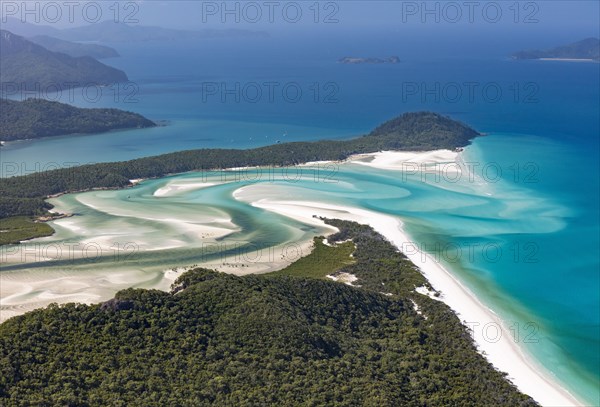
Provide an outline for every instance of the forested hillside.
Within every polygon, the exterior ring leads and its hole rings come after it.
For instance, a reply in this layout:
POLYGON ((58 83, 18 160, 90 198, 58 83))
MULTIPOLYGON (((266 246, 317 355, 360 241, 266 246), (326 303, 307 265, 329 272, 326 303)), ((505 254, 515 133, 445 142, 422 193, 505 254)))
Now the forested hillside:
POLYGON ((29 139, 78 133, 84 134, 105 132, 118 129, 141 128, 157 126, 153 122, 138 114, 117 109, 101 108, 78 108, 67 104, 39 99, 29 99, 22 101, 16 101, 5 99, 0 99, 0 140, 9 141, 23 139, 29 139))
POLYGON ((130 289, 119 292, 114 299, 101 304, 53 306, 10 319, 0 326, 0 404, 8 406, 43 405, 111 406, 250 405, 307 406, 335 405, 346 406, 535 406, 535 402, 515 389, 500 372, 496 371, 476 350, 465 327, 446 305, 414 291, 415 286, 428 285, 416 268, 388 242, 368 227, 341 221, 329 221, 342 231, 328 240, 352 239, 356 246, 355 261, 339 271, 358 275, 360 288, 323 280, 289 276, 255 276, 237 277, 197 268, 176 280, 171 293, 152 290, 130 289))
POLYGON ((76 87, 89 86, 90 84, 103 85, 119 82, 124 82, 128 80, 127 75, 122 71, 104 64, 89 56, 84 56, 75 58, 63 53, 51 51, 22 37, 5 30, 0 30, 0 81, 3 87, 8 89, 15 88, 20 91, 31 90, 45 91, 49 89, 66 89, 76 87))

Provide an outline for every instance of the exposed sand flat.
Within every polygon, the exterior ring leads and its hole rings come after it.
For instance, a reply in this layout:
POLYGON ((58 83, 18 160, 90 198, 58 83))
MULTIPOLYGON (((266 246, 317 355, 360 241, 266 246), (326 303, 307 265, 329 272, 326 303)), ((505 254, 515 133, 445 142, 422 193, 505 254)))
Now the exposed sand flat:
POLYGON ((302 222, 312 222, 316 220, 313 215, 349 220, 370 225, 399 248, 403 248, 410 260, 419 267, 432 286, 443 294, 438 298, 453 309, 462 321, 474 328, 472 334, 480 352, 498 369, 509 374, 509 378, 520 390, 529 395, 544 406, 578 406, 583 405, 557 383, 550 373, 536 363, 515 344, 511 332, 497 315, 485 306, 464 286, 437 261, 431 256, 418 250, 418 245, 412 242, 402 229, 402 224, 397 218, 362 209, 315 202, 300 202, 269 200, 251 194, 250 188, 245 188, 243 199, 258 207, 281 214, 302 222), (498 333, 492 336, 492 329, 482 330, 484 326, 498 327, 498 333))
POLYGON ((145 219, 165 223, 176 232, 159 239, 153 238, 160 230, 155 228, 148 230, 138 230, 133 226, 124 223, 121 230, 114 229, 100 233, 85 234, 85 224, 78 224, 74 218, 65 218, 54 223, 78 235, 77 239, 68 242, 54 241, 52 237, 32 240, 17 246, 0 248, 0 261, 5 264, 17 264, 47 261, 84 259, 96 259, 103 256, 116 256, 120 251, 124 253, 135 251, 152 251, 188 247, 201 244, 222 238, 240 229, 227 219, 216 220, 214 225, 211 221, 207 224, 186 222, 178 219, 167 219, 145 218, 140 216, 139 219, 145 219))
POLYGON ((9 318, 38 308, 45 307, 52 303, 64 303, 73 302, 89 304, 102 302, 113 297, 115 292, 133 286, 168 290, 173 279, 171 275, 161 278, 161 272, 147 272, 134 269, 112 270, 109 274, 100 270, 80 271, 60 271, 45 269, 40 270, 33 269, 24 271, 0 273, 0 323, 9 318))
POLYGON ((170 196, 186 192, 190 190, 195 190, 205 188, 212 186, 217 185, 217 183, 207 182, 171 182, 165 186, 156 190, 153 195, 156 197, 161 197, 170 196))
POLYGON ((348 160, 354 163, 382 169, 404 171, 408 172, 427 171, 444 171, 448 173, 454 173, 462 171, 457 161, 459 156, 458 152, 447 150, 433 150, 435 151, 417 152, 387 151, 376 153, 355 155, 350 157, 348 160))
MULTIPOLYGON (((198 263, 198 266, 204 267, 239 276, 251 274, 262 274, 280 270, 288 266, 300 258, 311 253, 313 246, 313 239, 304 239, 306 240, 296 242, 278 245, 266 248, 251 250, 247 253, 242 253, 222 258, 217 261, 212 261, 204 263, 198 263)), ((338 229, 332 228, 332 232, 338 229)), ((319 222, 319 226, 324 225, 319 222)))

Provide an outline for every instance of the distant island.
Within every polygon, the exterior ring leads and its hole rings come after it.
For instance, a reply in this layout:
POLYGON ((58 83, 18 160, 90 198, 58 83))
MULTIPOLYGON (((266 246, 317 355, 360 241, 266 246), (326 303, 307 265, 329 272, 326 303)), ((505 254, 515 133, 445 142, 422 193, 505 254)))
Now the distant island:
POLYGON ((105 132, 110 130, 153 127, 155 123, 138 114, 117 109, 97 108, 78 108, 67 104, 39 99, 28 99, 24 101, 16 101, 5 99, 0 99, 0 140, 8 141, 46 137, 79 133, 84 134, 105 132))
POLYGON ((75 58, 86 56, 98 59, 111 58, 120 56, 116 50, 107 46, 97 44, 73 42, 64 40, 50 36, 43 35, 27 38, 27 39, 53 52, 58 52, 63 53, 75 58))
POLYGON ((122 71, 104 64, 89 56, 73 57, 63 53, 51 51, 22 37, 5 30, 0 30, 0 81, 4 88, 7 83, 11 83, 20 90, 34 90, 45 89, 49 87, 59 87, 63 89, 83 86, 90 84, 104 85, 119 82, 124 82, 128 80, 127 75, 122 71))
POLYGON ((513 59, 522 60, 532 59, 545 60, 583 60, 600 61, 600 39, 596 38, 588 38, 574 43, 545 50, 528 50, 516 52, 512 56, 513 59))
POLYGON ((388 58, 375 58, 353 57, 344 57, 338 60, 338 63, 347 64, 397 64, 401 62, 398 56, 392 56, 388 58))
POLYGON ((136 24, 129 24, 108 20, 83 26, 60 29, 46 25, 28 23, 8 16, 2 25, 4 29, 25 37, 48 36, 62 40, 79 42, 110 43, 136 42, 202 40, 214 38, 234 37, 253 38, 268 38, 269 34, 264 31, 257 31, 245 29, 216 29, 186 30, 136 24))

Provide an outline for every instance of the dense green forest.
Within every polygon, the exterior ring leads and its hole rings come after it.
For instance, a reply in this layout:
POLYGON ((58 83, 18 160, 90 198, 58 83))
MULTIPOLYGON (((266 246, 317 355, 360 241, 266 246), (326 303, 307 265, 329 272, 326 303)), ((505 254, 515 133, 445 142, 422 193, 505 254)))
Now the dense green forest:
POLYGON ((122 71, 104 64, 89 56, 74 57, 58 52, 53 52, 22 37, 5 30, 0 30, 0 80, 4 88, 8 89, 14 86, 20 91, 29 90, 65 89, 86 86, 90 84, 103 85, 119 82, 124 82, 128 80, 127 75, 122 71))
POLYGON ((378 127, 368 135, 348 140, 285 143, 245 150, 227 149, 205 149, 184 151, 122 162, 85 165, 79 167, 60 169, 27 175, 0 179, 0 189, 4 197, 0 202, 0 218, 15 216, 33 216, 44 212, 46 208, 41 198, 60 193, 87 190, 94 188, 121 188, 130 185, 130 179, 160 177, 168 174, 199 170, 207 170, 251 166, 289 166, 312 161, 343 160, 353 154, 374 152, 386 150, 419 150, 452 149, 464 146, 479 133, 467 126, 442 115, 429 112, 405 113, 378 127))
POLYGON ((327 221, 340 229, 340 233, 329 237, 330 242, 351 239, 355 247, 353 264, 346 264, 338 271, 358 275, 360 288, 323 280, 282 275, 238 277, 197 268, 182 275, 173 285, 171 294, 155 290, 126 289, 105 303, 93 305, 70 304, 53 306, 15 317, 0 325, 0 404, 8 406, 200 406, 204 405, 353 406, 537 406, 531 398, 520 393, 476 351, 470 335, 454 313, 445 304, 415 292, 414 287, 428 284, 413 264, 384 238, 368 227, 342 221, 327 221))
POLYGON ((156 124, 140 115, 135 113, 109 108, 79 108, 63 103, 34 98, 21 101, 16 101, 5 99, 0 99, 0 140, 7 141, 80 133, 84 134, 104 132, 117 129, 142 128, 156 126, 156 124))

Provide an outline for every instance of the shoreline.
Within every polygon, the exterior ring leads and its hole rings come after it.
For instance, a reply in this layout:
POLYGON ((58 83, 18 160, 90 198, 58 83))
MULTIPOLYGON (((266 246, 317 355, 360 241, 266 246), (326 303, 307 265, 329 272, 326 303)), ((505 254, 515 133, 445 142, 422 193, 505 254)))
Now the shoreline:
MULTIPOLYGON (((399 218, 358 208, 309 201, 301 202, 269 199, 252 192, 253 184, 236 189, 232 198, 246 202, 254 206, 283 215, 301 222, 321 226, 327 226, 313 215, 349 220, 369 225, 389 240, 417 266, 432 286, 442 294, 438 299, 447 304, 462 322, 478 322, 480 328, 491 321, 501 328, 501 339, 497 342, 491 343, 483 338, 481 329, 473 333, 473 339, 478 351, 498 370, 509 373, 508 379, 520 390, 545 406, 581 406, 585 405, 568 392, 549 371, 511 340, 512 334, 500 317, 487 307, 453 275, 430 255, 419 250, 411 250, 410 256, 401 248, 411 246, 415 249, 419 247, 402 228, 403 224, 399 218)), ((440 170, 439 165, 444 166, 444 171, 462 171, 456 160, 460 159, 460 152, 447 150, 435 150, 426 152, 386 151, 374 153, 354 155, 340 161, 324 161, 307 163, 302 165, 315 165, 327 163, 349 163, 383 169, 401 171, 406 163, 420 166, 421 170, 440 170)), ((263 268, 256 264, 251 268, 232 270, 225 262, 221 271, 237 274, 265 273, 277 269, 274 265, 263 268)), ((117 273, 117 281, 109 277, 111 284, 126 285, 132 278, 117 273)), ((164 188, 165 194, 177 193, 178 188, 164 188)), ((165 269, 161 285, 170 280, 165 269)), ((86 303, 101 301, 103 299, 88 297, 86 303)), ((55 282, 63 280, 67 275, 53 276, 55 282)), ((118 189, 125 189, 145 180, 129 180, 133 185, 118 189)), ((147 275, 140 275, 142 281, 147 280, 147 275)), ((36 309, 44 305, 37 303, 36 309)), ((47 290, 46 295, 51 294, 51 290, 47 290)))
POLYGON ((588 58, 539 58, 536 60, 543 61, 554 61, 575 62, 596 62, 596 63, 600 62, 600 61, 594 59, 588 58))
POLYGON ((508 374, 508 379, 520 390, 544 406, 553 406, 560 407, 585 405, 563 387, 555 377, 511 340, 512 336, 504 321, 483 303, 453 275, 430 255, 418 249, 418 245, 404 232, 402 222, 397 218, 357 208, 308 201, 299 202, 260 199, 249 203, 254 206, 286 216, 301 222, 315 221, 314 215, 353 221, 371 226, 391 242, 402 252, 401 248, 412 247, 411 254, 404 254, 418 267, 434 289, 442 294, 437 299, 448 305, 462 322, 478 323, 480 327, 492 322, 501 328, 500 340, 492 343, 484 338, 483 331, 473 329, 472 337, 479 353, 483 355, 495 368, 508 374))

